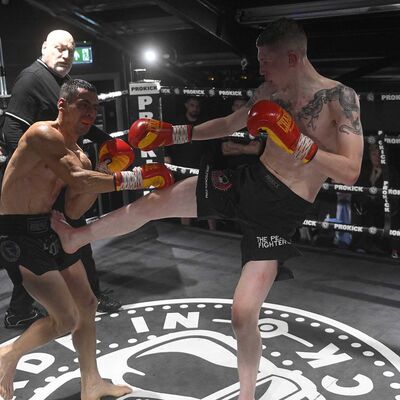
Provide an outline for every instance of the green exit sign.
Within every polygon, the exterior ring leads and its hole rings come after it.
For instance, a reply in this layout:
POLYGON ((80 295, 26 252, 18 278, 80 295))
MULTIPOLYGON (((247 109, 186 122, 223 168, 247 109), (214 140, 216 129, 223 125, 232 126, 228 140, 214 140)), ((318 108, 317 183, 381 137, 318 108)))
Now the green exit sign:
POLYGON ((74 55, 74 59, 73 63, 76 64, 82 64, 91 63, 93 62, 92 51, 92 47, 90 46, 78 46, 75 48, 74 55))

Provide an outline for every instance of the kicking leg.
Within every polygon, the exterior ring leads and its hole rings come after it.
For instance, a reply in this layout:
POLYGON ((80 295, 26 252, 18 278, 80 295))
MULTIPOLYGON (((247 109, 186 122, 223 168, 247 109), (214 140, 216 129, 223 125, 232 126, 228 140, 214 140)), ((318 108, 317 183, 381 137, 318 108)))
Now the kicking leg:
POLYGON ((277 261, 271 260, 265 261, 249 261, 244 267, 234 294, 232 310, 232 324, 237 340, 238 352, 238 369, 240 385, 240 391, 239 400, 254 400, 256 380, 259 367, 259 363, 262 352, 262 344, 258 324, 260 308, 266 297, 275 279, 277 272, 277 261))
POLYGON ((180 217, 197 217, 196 192, 197 177, 191 177, 179 182, 174 185, 162 190, 152 192, 148 195, 143 197, 132 203, 111 212, 99 220, 80 228, 73 229, 62 220, 59 213, 54 213, 52 220, 52 228, 56 231, 60 238, 63 247, 66 252, 72 253, 84 245, 97 240, 126 234, 139 228, 149 221, 165 218, 180 217))
POLYGON ((91 289, 82 263, 79 261, 61 272, 76 304, 78 311, 78 321, 72 333, 73 343, 78 355, 81 373, 81 400, 98 400, 105 396, 119 397, 132 392, 131 387, 115 385, 103 380, 100 376, 97 368, 96 355, 96 339, 95 316, 97 305, 97 300, 91 289))

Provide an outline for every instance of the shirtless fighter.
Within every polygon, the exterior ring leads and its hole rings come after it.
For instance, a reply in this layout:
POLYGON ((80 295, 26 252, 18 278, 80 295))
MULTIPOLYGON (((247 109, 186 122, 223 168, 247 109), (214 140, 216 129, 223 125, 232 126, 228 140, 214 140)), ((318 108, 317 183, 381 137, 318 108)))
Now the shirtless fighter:
POLYGON ((54 228, 59 234, 65 250, 70 252, 91 241, 124 234, 134 230, 151 220, 169 217, 230 218, 239 220, 243 227, 242 254, 243 270, 234 294, 232 312, 232 323, 238 345, 238 368, 240 384, 239 400, 254 400, 256 379, 262 349, 258 326, 259 311, 278 273, 278 261, 298 254, 290 239, 296 228, 301 225, 322 184, 328 177, 348 185, 353 185, 359 175, 363 151, 363 140, 359 112, 359 101, 354 90, 319 74, 307 58, 307 38, 302 28, 292 19, 279 19, 269 24, 256 41, 260 71, 265 80, 248 104, 229 116, 208 121, 193 128, 189 126, 172 126, 168 123, 141 119, 131 126, 129 138, 131 144, 145 150, 193 140, 203 140, 226 136, 246 126, 252 135, 257 136, 260 131, 267 131, 269 138, 259 163, 234 170, 216 170, 210 161, 201 167, 199 176, 186 179, 158 193, 151 194, 113 212, 86 227, 73 229, 64 224, 59 214, 53 218, 54 228))
POLYGON ((13 380, 17 364, 22 355, 66 333, 71 332, 74 346, 78 354, 81 372, 81 400, 99 400, 104 396, 119 397, 131 392, 131 388, 112 384, 101 379, 96 364, 95 316, 97 300, 90 287, 79 253, 67 255, 63 252, 57 236, 50 228, 50 211, 62 187, 67 185, 65 207, 67 215, 73 219, 79 218, 91 205, 99 193, 123 189, 133 189, 154 186, 162 187, 172 182, 169 171, 162 164, 149 164, 130 171, 116 171, 124 159, 132 161, 133 151, 129 145, 117 139, 106 143, 102 148, 104 163, 117 172, 104 173, 91 170, 91 163, 77 143, 79 137, 86 134, 95 120, 98 100, 95 88, 87 82, 80 80, 70 80, 62 85, 58 102, 59 113, 56 121, 38 122, 32 125, 22 137, 5 171, 0 202, 0 264, 10 270, 18 283, 22 283, 30 295, 46 308, 48 316, 35 322, 13 343, 0 348, 0 399, 9 400, 13 398, 13 380))

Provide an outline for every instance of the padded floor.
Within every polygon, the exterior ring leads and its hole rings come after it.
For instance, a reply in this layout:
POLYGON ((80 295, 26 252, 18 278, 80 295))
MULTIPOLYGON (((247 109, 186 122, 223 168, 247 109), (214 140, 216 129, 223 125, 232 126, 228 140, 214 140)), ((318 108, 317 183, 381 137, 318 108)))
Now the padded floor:
MULTIPOLYGON (((97 354, 99 368, 102 376, 115 382, 125 382, 134 387, 134 392, 121 399, 164 399, 168 400, 193 399, 236 399, 238 392, 236 345, 230 324, 230 310, 233 291, 240 274, 240 237, 236 235, 210 232, 166 222, 148 224, 137 232, 120 238, 98 242, 93 246, 102 287, 115 290, 113 294, 125 304, 119 313, 97 315, 97 354)), ((263 343, 263 352, 257 383, 257 399, 270 400, 331 399, 400 400, 400 350, 399 346, 400 264, 388 259, 358 256, 346 251, 302 248, 303 256, 289 260, 286 264, 295 274, 294 280, 276 282, 261 311, 259 325, 263 343)), ((65 336, 24 357, 18 365, 15 381, 15 395, 17 400, 80 400, 79 371, 70 336, 65 336)), ((0 269, 0 316, 5 314, 12 286, 4 271, 0 269)), ((0 344, 14 340, 19 332, 6 329, 0 324, 0 344)))

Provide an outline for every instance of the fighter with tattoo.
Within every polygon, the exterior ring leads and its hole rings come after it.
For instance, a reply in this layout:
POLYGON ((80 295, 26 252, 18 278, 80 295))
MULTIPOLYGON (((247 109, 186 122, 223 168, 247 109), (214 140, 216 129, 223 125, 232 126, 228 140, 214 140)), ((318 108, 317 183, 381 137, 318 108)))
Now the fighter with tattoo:
POLYGON ((203 140, 226 136, 246 126, 253 136, 267 131, 269 138, 259 163, 235 169, 218 170, 210 160, 206 160, 200 170, 199 176, 186 179, 160 192, 143 197, 134 203, 113 212, 93 224, 74 230, 63 222, 60 215, 55 215, 53 221, 54 228, 59 234, 66 251, 70 252, 91 241, 124 234, 138 228, 149 221, 169 217, 230 218, 240 221, 243 229, 242 252, 243 269, 234 294, 231 320, 236 337, 240 391, 239 400, 254 400, 257 375, 260 369, 261 340, 258 328, 259 310, 275 279, 279 277, 278 263, 299 253, 290 241, 295 229, 301 225, 321 186, 328 177, 350 186, 358 179, 363 152, 363 141, 358 99, 354 90, 319 74, 307 58, 307 38, 302 28, 293 20, 281 19, 270 23, 257 39, 258 56, 260 73, 265 80, 248 104, 226 117, 211 120, 196 126, 173 126, 165 122, 143 119, 136 121, 130 129, 129 142, 142 150, 195 140, 203 140))

